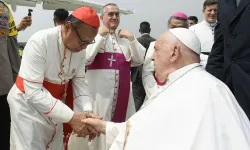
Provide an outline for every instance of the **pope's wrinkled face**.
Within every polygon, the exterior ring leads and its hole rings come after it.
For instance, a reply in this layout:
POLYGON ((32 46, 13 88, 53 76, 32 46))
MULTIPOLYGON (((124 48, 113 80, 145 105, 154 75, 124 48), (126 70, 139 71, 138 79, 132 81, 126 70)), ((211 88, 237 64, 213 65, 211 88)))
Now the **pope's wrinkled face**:
POLYGON ((120 21, 120 15, 119 8, 117 6, 109 5, 105 7, 103 16, 100 17, 105 27, 106 27, 111 30, 115 30, 119 25, 120 21))
POLYGON ((154 59, 155 72, 161 73, 159 72, 161 72, 170 65, 170 61, 169 60, 171 55, 170 51, 171 52, 170 46, 168 46, 168 41, 167 41, 161 37, 158 40, 157 38, 154 48, 154 55, 153 59, 154 59))
POLYGON ((91 26, 85 24, 73 25, 72 23, 68 22, 64 25, 65 27, 65 38, 64 43, 67 48, 72 52, 78 52, 84 50, 89 44, 93 44, 95 42, 94 39, 98 32, 98 28, 95 28, 91 26))
POLYGON ((213 5, 206 6, 205 11, 204 9, 203 13, 205 17, 205 20, 210 23, 216 23, 217 17, 217 4, 211 4, 213 5))
POLYGON ((160 75, 163 76, 172 72, 177 68, 173 67, 178 63, 178 59, 179 61, 181 56, 180 51, 180 46, 176 43, 177 39, 169 32, 166 32, 157 39, 155 45, 155 50, 153 59, 154 59, 155 72, 160 75))

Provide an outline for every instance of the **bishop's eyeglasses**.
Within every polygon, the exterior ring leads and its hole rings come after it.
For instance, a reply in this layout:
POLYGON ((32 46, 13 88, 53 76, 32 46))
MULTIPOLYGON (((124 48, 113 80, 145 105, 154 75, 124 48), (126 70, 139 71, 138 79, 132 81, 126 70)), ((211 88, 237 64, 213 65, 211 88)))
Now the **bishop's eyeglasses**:
POLYGON ((72 25, 80 41, 80 45, 84 45, 87 44, 87 45, 95 43, 95 38, 93 41, 83 40, 80 36, 75 26, 72 25))

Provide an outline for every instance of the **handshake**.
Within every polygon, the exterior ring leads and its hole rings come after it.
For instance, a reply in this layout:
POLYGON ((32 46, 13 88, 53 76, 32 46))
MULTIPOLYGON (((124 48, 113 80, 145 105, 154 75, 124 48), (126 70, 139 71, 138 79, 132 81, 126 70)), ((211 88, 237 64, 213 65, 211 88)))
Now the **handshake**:
POLYGON ((89 141, 91 141, 95 139, 95 137, 100 135, 100 133, 101 133, 105 134, 106 126, 106 125, 105 121, 102 121, 102 117, 100 117, 92 113, 76 112, 75 112, 71 120, 68 122, 71 126, 73 130, 73 132, 72 134, 77 136, 78 137, 84 137, 89 136, 89 141))

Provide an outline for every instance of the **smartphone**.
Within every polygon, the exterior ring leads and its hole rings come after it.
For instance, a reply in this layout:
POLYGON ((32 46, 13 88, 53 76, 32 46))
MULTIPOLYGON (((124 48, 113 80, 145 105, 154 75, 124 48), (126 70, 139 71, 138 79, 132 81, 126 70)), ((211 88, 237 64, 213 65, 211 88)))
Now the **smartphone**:
POLYGON ((32 16, 31 12, 33 12, 33 10, 32 9, 28 9, 28 16, 32 16))

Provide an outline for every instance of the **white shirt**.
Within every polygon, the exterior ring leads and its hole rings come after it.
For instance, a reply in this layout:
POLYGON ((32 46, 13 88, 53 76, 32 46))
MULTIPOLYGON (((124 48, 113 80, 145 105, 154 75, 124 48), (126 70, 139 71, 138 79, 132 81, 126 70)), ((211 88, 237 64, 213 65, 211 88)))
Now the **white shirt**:
POLYGON ((194 31, 197 36, 199 39, 201 43, 201 52, 211 52, 212 47, 214 42, 214 28, 215 24, 211 24, 204 20, 202 22, 197 24, 190 27, 190 30, 194 31))

